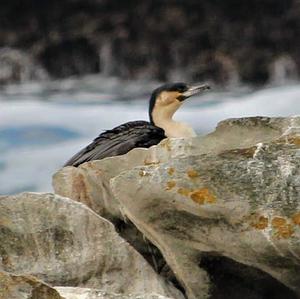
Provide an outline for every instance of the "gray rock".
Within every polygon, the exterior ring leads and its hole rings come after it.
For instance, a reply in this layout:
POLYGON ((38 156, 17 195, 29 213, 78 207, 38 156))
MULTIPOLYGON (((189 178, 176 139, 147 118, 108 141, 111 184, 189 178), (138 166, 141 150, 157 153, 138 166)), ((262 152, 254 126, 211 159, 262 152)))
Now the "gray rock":
POLYGON ((20 274, 31 274, 53 285, 60 285, 90 287, 100 289, 104 292, 108 292, 124 294, 134 294, 155 293, 176 298, 182 298, 181 294, 173 287, 160 278, 142 257, 126 242, 116 233, 113 225, 108 221, 100 217, 87 207, 70 199, 49 193, 25 193, 14 196, 0 196, 0 270, 20 274))
MULTIPOLYGON (((257 117, 224 121, 220 124, 215 132, 204 137, 186 141, 180 140, 167 142, 170 153, 166 155, 163 143, 155 149, 150 149, 148 153, 156 153, 156 164, 139 166, 124 172, 112 180, 113 193, 120 204, 122 211, 152 243, 157 246, 187 292, 189 298, 207 298, 213 292, 209 274, 201 265, 204 255, 223 257, 266 273, 300 295, 300 159, 300 117, 282 118, 261 118, 257 117)), ((119 158, 114 158, 117 165, 119 158)))
MULTIPOLYGON (((149 149, 135 149, 126 155, 82 164, 78 168, 66 167, 54 175, 53 185, 57 193, 85 203, 101 215, 113 219, 129 218, 142 233, 161 250, 164 258, 186 290, 189 298, 205 298, 211 295, 214 298, 267 298, 265 293, 274 298, 295 298, 280 282, 299 293, 298 258, 299 254, 298 237, 298 215, 297 209, 299 193, 299 182, 297 158, 300 141, 300 117, 280 118, 255 117, 227 120, 220 123, 214 132, 206 136, 189 139, 168 139, 149 149), (222 271, 228 268, 236 278, 241 290, 225 296, 222 291, 228 287, 226 278, 218 289, 215 285, 215 281, 221 274, 210 271, 211 266, 206 264, 212 260, 213 267, 222 271), (242 280, 250 282, 257 287, 250 287, 246 283, 241 288, 242 280), (120 174, 120 176, 112 180, 113 193, 110 186, 110 180, 120 174)), ((145 248, 135 240, 130 242, 144 255, 145 248)))
POLYGON ((128 295, 116 294, 112 293, 104 292, 100 290, 85 288, 63 287, 56 287, 56 290, 66 299, 172 299, 169 297, 167 298, 167 297, 155 294, 128 295))
POLYGON ((24 275, 17 275, 4 272, 0 272, 0 298, 7 299, 63 299, 56 290, 48 285, 32 276, 24 275))

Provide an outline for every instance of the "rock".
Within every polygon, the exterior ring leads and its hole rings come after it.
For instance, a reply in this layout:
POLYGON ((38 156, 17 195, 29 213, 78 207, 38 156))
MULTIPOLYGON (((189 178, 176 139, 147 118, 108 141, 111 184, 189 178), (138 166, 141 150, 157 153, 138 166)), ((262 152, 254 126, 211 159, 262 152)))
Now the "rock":
MULTIPOLYGON (((225 151, 250 148, 259 143, 267 143, 290 134, 296 134, 299 118, 277 118, 258 117, 254 118, 247 118, 227 120, 219 123, 215 131, 206 136, 189 139, 167 139, 161 142, 160 145, 147 149, 134 149, 126 155, 104 159, 100 161, 94 161, 82 164, 78 168, 70 167, 63 168, 54 175, 53 180, 53 186, 56 193, 84 203, 90 207, 97 213, 113 221, 118 229, 119 225, 118 220, 122 220, 127 217, 131 218, 123 208, 123 204, 113 195, 110 186, 110 180, 122 172, 127 171, 137 166, 143 166, 139 168, 139 180, 148 175, 148 168, 155 167, 163 163, 167 163, 177 157, 187 157, 209 153, 213 156, 225 151)), ((153 252, 149 257, 149 244, 144 242, 145 238, 149 235, 142 230, 142 234, 134 227, 128 224, 128 220, 126 225, 123 224, 119 232, 135 249, 139 251, 156 270, 161 268, 165 262, 164 258, 160 255, 155 247, 151 247, 153 252), (155 257, 155 263, 151 260, 155 257)), ((158 272, 174 282, 173 274, 167 268, 166 272, 158 272)), ((174 170, 172 166, 166 166, 171 177, 174 170)), ((172 180, 170 180, 169 187, 172 188, 172 180)), ((120 188, 120 192, 123 191, 123 183, 120 188)))
MULTIPOLYGON (((257 298, 296 298, 296 294, 300 295, 300 193, 300 117, 278 118, 255 117, 225 121, 219 124, 215 132, 206 136, 188 140, 170 140, 148 150, 134 150, 127 155, 128 161, 139 152, 141 160, 151 154, 153 164, 138 166, 130 170, 129 168, 111 181, 113 191, 122 211, 150 241, 160 249, 165 259, 184 287, 189 299, 204 298, 236 298, 231 296, 218 297, 223 291, 217 289, 212 278, 211 268, 218 269, 214 274, 223 273, 222 265, 229 265, 233 272, 230 277, 241 277, 234 286, 248 280, 253 272, 252 283, 261 286, 257 289, 248 285, 242 296, 238 291, 231 293, 238 298, 253 298, 252 291, 257 298), (207 261, 214 258, 214 267, 208 266, 207 261)), ((125 157, 117 157, 110 160, 111 165, 118 165, 125 157)), ((86 166, 102 167, 109 160, 103 160, 86 166)))
POLYGON ((113 225, 108 221, 100 217, 84 205, 63 197, 49 193, 25 193, 13 196, 0 196, 0 270, 20 274, 33 275, 52 285, 69 286, 96 287, 105 292, 119 293, 124 295, 133 294, 155 293, 174 298, 182 298, 181 294, 172 286, 159 277, 142 257, 126 242, 116 233, 113 225))
POLYGON ((60 287, 56 287, 56 290, 66 299, 171 299, 171 298, 155 294, 150 294, 130 295, 126 295, 116 294, 104 292, 100 290, 84 288, 60 287))
POLYGON ((22 275, 16 275, 8 273, 2 272, 0 270, 0 298, 7 299, 63 299, 56 290, 43 282, 38 280, 32 276, 22 275))

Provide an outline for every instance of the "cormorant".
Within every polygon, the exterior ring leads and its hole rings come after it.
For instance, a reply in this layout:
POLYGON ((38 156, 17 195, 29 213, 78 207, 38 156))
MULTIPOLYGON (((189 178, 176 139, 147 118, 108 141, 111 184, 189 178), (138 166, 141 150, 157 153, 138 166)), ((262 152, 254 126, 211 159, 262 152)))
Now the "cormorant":
POLYGON ((191 137, 196 135, 193 129, 185 123, 175 122, 172 118, 174 114, 182 104, 184 100, 209 88, 208 84, 196 85, 191 86, 184 83, 168 83, 154 90, 151 96, 149 107, 149 114, 150 122, 142 121, 131 121, 116 127, 112 130, 108 130, 99 135, 93 142, 73 156, 64 166, 74 166, 76 167, 85 162, 93 160, 99 160, 108 157, 125 154, 134 148, 140 147, 147 148, 158 143, 166 137, 191 137))

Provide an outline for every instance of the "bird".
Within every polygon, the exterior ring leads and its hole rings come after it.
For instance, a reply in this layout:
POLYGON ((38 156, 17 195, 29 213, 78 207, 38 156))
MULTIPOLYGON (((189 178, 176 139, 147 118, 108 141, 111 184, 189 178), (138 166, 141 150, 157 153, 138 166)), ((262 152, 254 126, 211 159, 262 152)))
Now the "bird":
POLYGON ((187 98, 200 93, 210 88, 208 84, 203 84, 191 85, 181 82, 175 83, 167 83, 155 89, 150 98, 148 114, 150 122, 141 120, 128 122, 106 131, 102 133, 87 146, 81 150, 65 163, 64 166, 72 166, 77 167, 83 163, 94 160, 100 160, 104 158, 121 155, 125 154, 134 148, 148 148, 159 143, 162 140, 169 137, 181 137, 183 138, 196 136, 195 131, 187 124, 173 120, 173 116, 187 98))

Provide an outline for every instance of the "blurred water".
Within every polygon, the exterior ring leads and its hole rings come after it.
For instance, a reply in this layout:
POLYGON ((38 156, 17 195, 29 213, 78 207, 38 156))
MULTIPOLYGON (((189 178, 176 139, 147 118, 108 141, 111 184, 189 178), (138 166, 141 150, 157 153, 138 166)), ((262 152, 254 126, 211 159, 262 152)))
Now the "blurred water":
MULTIPOLYGON (((88 143, 100 133, 105 130, 127 121, 141 119, 147 119, 148 101, 149 93, 156 85, 152 83, 138 82, 128 83, 109 78, 88 77, 78 80, 67 80, 59 82, 35 83, 19 86, 10 86, 0 92, 0 194, 10 194, 23 191, 51 191, 51 175, 72 155, 88 143)), ((191 98, 177 114, 175 118, 192 124, 199 134, 203 134, 213 130, 217 123, 224 118, 262 115, 269 116, 283 116, 300 114, 300 85, 292 85, 270 88, 258 91, 238 90, 231 92, 212 92, 200 97, 191 98)))

